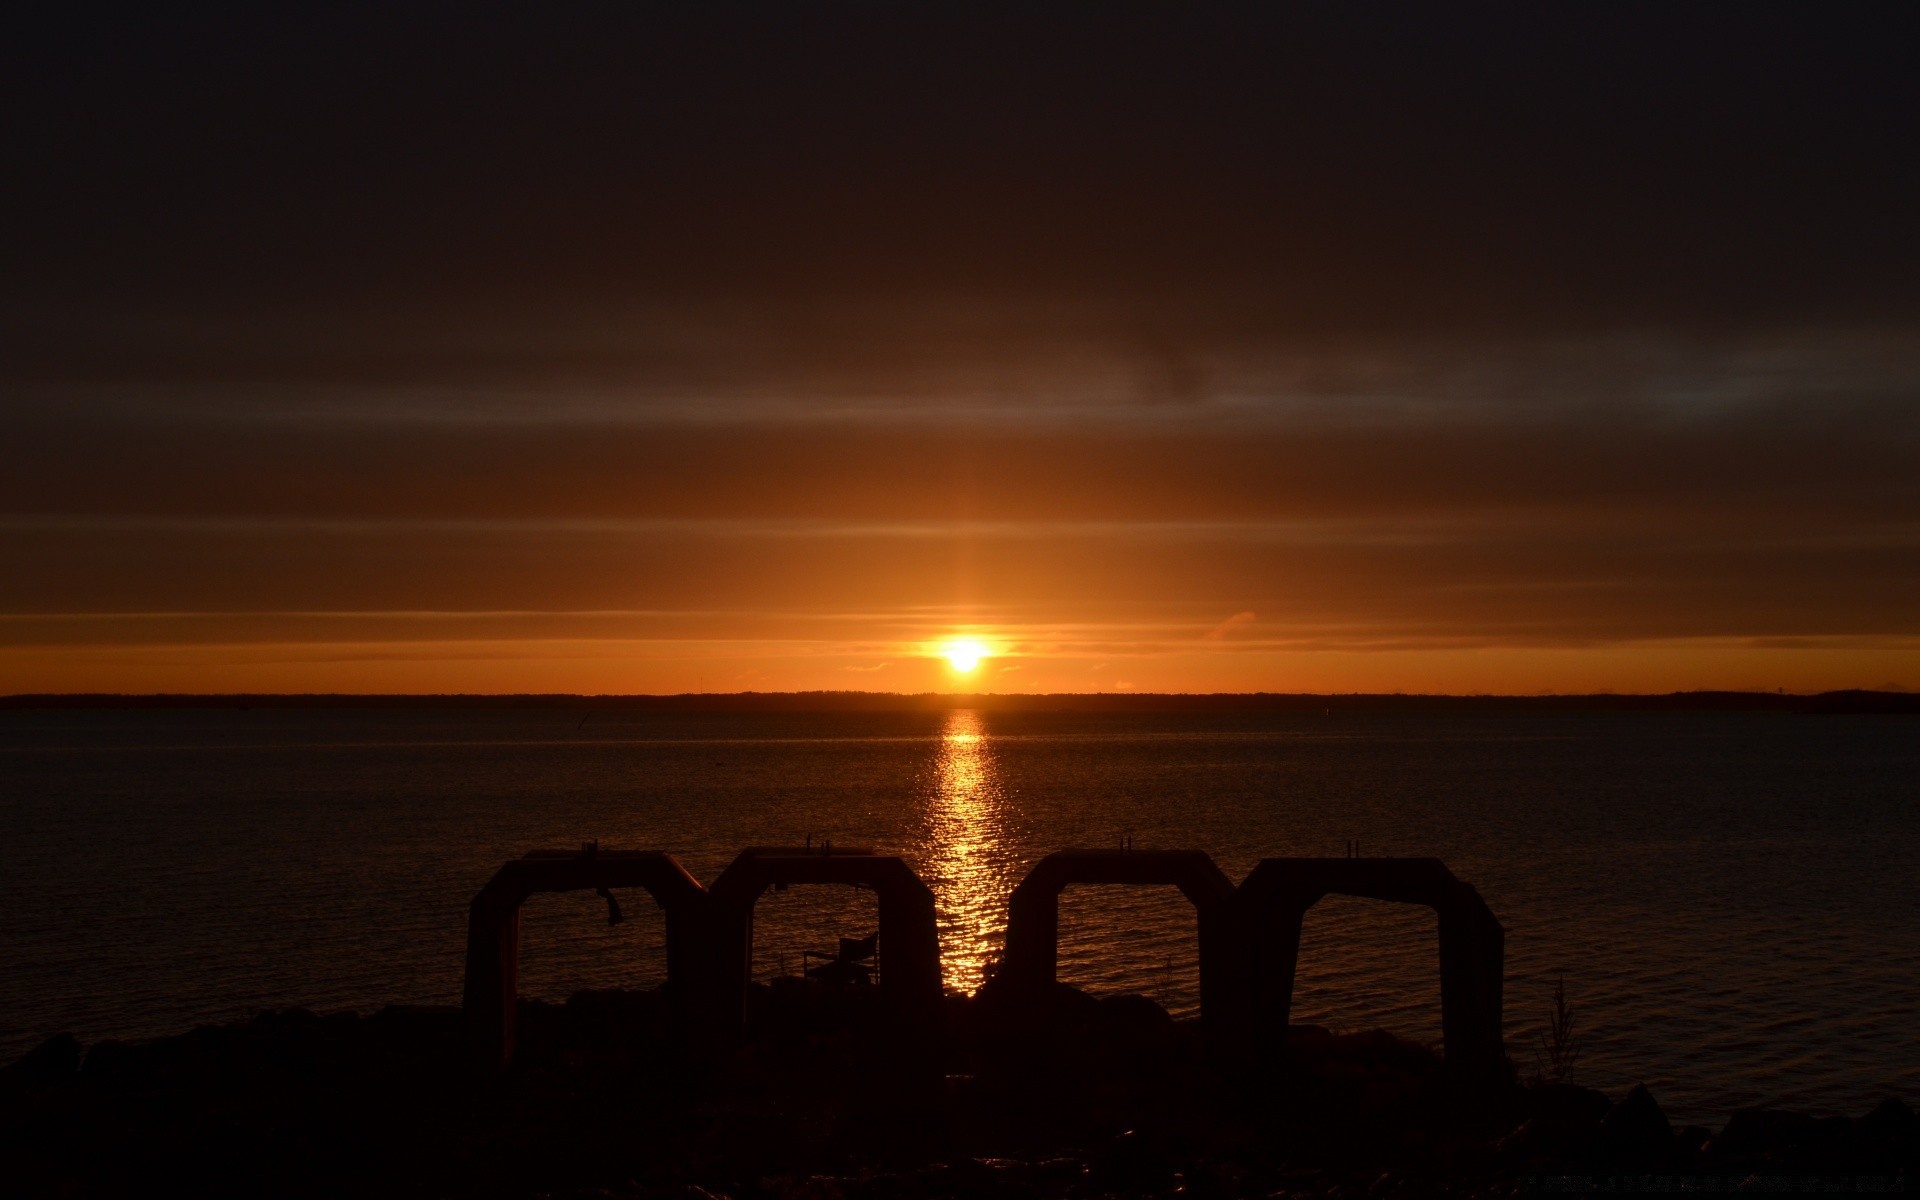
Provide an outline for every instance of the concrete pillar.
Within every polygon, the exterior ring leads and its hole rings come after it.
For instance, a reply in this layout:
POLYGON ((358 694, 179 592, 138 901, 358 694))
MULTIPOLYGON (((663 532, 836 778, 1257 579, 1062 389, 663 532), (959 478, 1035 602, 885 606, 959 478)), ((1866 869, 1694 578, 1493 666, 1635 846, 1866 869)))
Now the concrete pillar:
POLYGON ((1249 945, 1251 989, 1257 1025, 1275 1036, 1283 1035, 1290 1018, 1304 913, 1327 894, 1340 894, 1430 906, 1438 915, 1444 1052, 1450 1066, 1473 1075, 1506 1070, 1503 1030, 1504 931, 1475 889, 1459 880, 1437 859, 1263 859, 1240 887, 1238 897, 1249 945))
POLYGON ((1246 1012, 1246 957, 1239 913, 1233 901, 1233 885, 1204 852, 1189 850, 1071 850, 1052 853, 1035 865, 1010 896, 1005 950, 1000 969, 982 996, 997 1005, 1034 1005, 1057 981, 1060 893, 1074 884, 1108 884, 1177 887, 1195 907, 1198 932, 1202 1022, 1210 1028, 1231 1026, 1246 1012))
POLYGON ((657 852, 602 851, 592 848, 580 851, 539 851, 506 863, 471 901, 463 995, 464 1024, 475 1060, 495 1067, 511 1060, 515 1047, 520 906, 533 893, 590 889, 641 887, 649 892, 665 913, 668 975, 666 993, 682 1019, 701 1012, 712 992, 707 957, 706 892, 671 856, 657 852))
POLYGON ((940 951, 933 893, 902 859, 861 849, 798 847, 755 847, 742 852, 715 882, 710 894, 709 933, 715 965, 715 987, 728 1023, 736 1030, 744 1026, 747 989, 751 974, 754 904, 769 886, 811 883, 859 884, 875 889, 879 912, 880 1003, 897 1027, 931 1036, 938 1030, 943 995, 940 951))

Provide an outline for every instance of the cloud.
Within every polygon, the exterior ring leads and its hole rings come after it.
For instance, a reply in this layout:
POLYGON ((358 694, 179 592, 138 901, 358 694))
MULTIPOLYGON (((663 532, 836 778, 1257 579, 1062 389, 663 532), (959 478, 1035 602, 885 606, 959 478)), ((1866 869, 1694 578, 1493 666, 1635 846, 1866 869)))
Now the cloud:
POLYGON ((1253 611, 1242 611, 1232 615, 1210 629, 1203 636, 1204 640, 1217 641, 1229 637, 1238 627, 1250 624, 1258 619, 1253 611))

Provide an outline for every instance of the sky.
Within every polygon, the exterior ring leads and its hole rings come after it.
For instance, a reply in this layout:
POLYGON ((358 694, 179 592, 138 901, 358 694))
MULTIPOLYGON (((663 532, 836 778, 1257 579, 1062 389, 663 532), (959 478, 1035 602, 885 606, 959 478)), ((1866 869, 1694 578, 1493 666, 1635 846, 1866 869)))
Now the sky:
POLYGON ((0 692, 1307 691, 1560 692, 1920 686, 1920 75, 1909 63, 1920 17, 1910 6, 1153 7, 710 3, 696 6, 68 7, 19 22, 0 50, 0 692), (959 638, 988 654, 962 674, 941 653, 959 638))

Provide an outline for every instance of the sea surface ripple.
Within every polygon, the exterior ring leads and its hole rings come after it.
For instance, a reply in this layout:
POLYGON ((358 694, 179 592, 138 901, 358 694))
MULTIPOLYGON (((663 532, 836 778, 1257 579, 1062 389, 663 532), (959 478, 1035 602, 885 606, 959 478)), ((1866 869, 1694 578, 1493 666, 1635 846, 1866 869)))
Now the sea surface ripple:
MULTIPOLYGON (((63 1029, 89 1040, 158 1036, 283 1005, 325 1010, 458 1001, 467 900, 504 859, 545 847, 664 848, 709 882, 741 846, 825 838, 905 853, 938 894, 948 984, 971 991, 998 954, 1007 893, 1040 855, 1069 846, 1201 847, 1236 880, 1266 855, 1339 855, 1351 839, 1368 855, 1436 855, 1478 888, 1507 927, 1507 1033, 1515 1060, 1527 1071, 1558 980, 1574 1006, 1582 1050, 1574 1078, 1615 1092, 1644 1079, 1676 1118, 1712 1121, 1757 1103, 1854 1114, 1890 1093, 1920 1101, 1920 739, 1910 718, 1684 713, 1369 716, 926 713, 782 715, 631 715, 532 708, 500 711, 364 710, 13 711, 0 714, 0 1062, 63 1029)), ((1307 916, 1295 1019, 1342 1028, 1384 1027, 1423 1041, 1439 1040, 1435 921, 1427 910, 1330 897, 1307 916)), ((1098 992, 1138 991, 1189 1014, 1197 1000, 1193 911, 1172 891, 1078 887, 1062 897, 1062 977, 1098 992)), ((632 894, 617 926, 591 893, 535 897, 525 910, 522 993, 557 999, 586 986, 647 986, 663 975, 662 923, 643 892, 632 894)), ((798 971, 803 953, 874 928, 871 892, 799 887, 766 896, 757 915, 756 972, 798 971)))

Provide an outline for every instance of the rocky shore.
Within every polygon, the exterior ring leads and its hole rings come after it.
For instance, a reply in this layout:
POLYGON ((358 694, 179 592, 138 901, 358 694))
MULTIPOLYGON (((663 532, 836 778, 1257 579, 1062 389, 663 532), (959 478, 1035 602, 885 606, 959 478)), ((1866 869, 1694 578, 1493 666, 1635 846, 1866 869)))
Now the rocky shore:
POLYGON ((880 1031, 868 997, 783 981, 755 991, 746 1041, 718 1050, 683 1038, 657 992, 581 992, 561 1005, 522 1002, 520 1053, 506 1072, 475 1070, 453 1008, 389 1008, 369 1016, 284 1011, 142 1044, 53 1038, 0 1072, 0 1193, 9 1196, 730 1197, 734 1200, 1040 1200, 1053 1197, 1376 1197, 1655 1194, 1900 1194, 1920 1190, 1920 1118, 1895 1098, 1856 1118, 1761 1110, 1736 1113, 1718 1128, 1674 1127, 1645 1087, 1616 1098, 1574 1085, 1454 1078, 1432 1052, 1378 1031, 1343 1035, 1301 1026, 1273 1046, 1220 1048, 1139 996, 1096 1000, 1063 987, 1048 1021, 1010 1028, 975 1001, 952 996, 939 1044, 910 1044, 880 1031))

